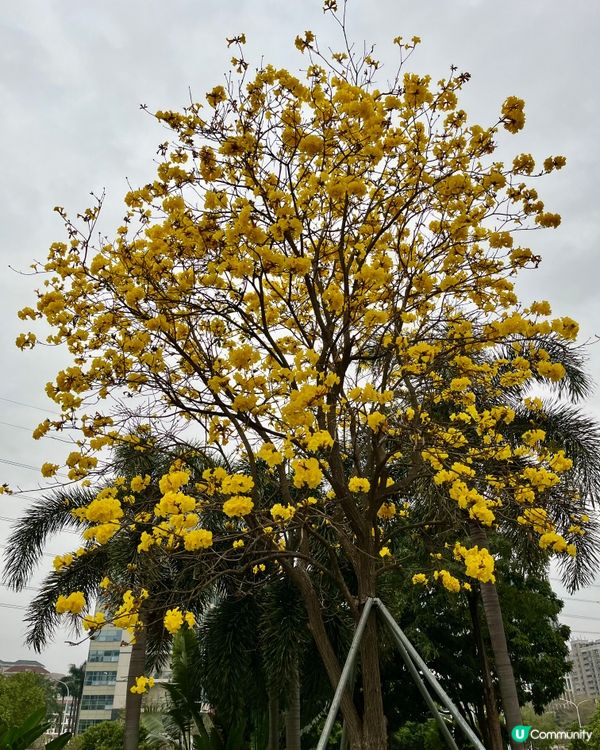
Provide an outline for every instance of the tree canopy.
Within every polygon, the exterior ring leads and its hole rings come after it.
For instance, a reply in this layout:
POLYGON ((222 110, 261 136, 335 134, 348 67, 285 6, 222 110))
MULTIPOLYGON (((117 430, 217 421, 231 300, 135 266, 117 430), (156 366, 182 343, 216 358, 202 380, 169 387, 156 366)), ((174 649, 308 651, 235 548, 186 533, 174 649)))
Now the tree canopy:
MULTIPOLYGON (((192 482, 183 456, 159 480, 160 499, 148 513, 134 513, 132 499, 147 487, 150 477, 118 478, 78 512, 87 523, 88 549, 135 528, 141 535, 139 550, 152 559, 168 555, 188 562, 199 590, 225 570, 266 578, 285 574, 298 589, 330 680, 336 684, 341 668, 325 627, 313 570, 332 580, 355 618, 366 598, 376 594, 381 571, 408 562, 395 556, 395 541, 417 527, 423 535, 449 517, 461 517, 479 529, 508 524, 550 552, 574 556, 589 522, 585 501, 574 490, 571 459, 539 425, 545 404, 530 391, 540 384, 560 389, 573 358, 578 326, 570 317, 553 318, 547 300, 521 302, 515 293, 514 276, 539 264, 540 256, 528 246, 531 230, 558 227, 560 216, 546 208, 533 182, 565 165, 564 156, 547 156, 538 168, 531 154, 520 153, 508 164, 497 159, 497 140, 524 127, 524 101, 508 95, 491 125, 471 124, 458 99, 470 76, 453 69, 438 83, 405 68, 420 39, 396 39, 400 68, 384 77, 373 51, 358 52, 347 39, 334 0, 324 6, 341 23, 343 51, 323 54, 310 30, 295 40, 306 64, 300 75, 264 63, 252 76, 243 52, 244 34, 227 41, 238 50, 232 75, 182 111, 157 111, 154 117, 173 132, 162 146, 156 180, 126 194, 127 212, 112 241, 96 238, 102 200, 72 221, 61 207, 69 239, 52 245, 46 262, 35 268, 46 277, 35 306, 20 310, 22 320, 43 318, 53 329, 46 342, 67 348, 72 361, 45 389, 63 416, 42 422, 33 435, 38 438, 52 430, 76 429, 80 444, 65 459, 70 480, 87 482, 102 465, 102 449, 125 440, 135 445, 185 424, 225 462, 192 482), (527 410, 528 427, 509 440, 505 434, 520 408, 527 410), (412 518, 423 496, 438 500, 428 522, 412 518), (569 512, 557 511, 548 498, 559 490, 570 502, 569 512)), ((341 706, 356 747, 383 748, 385 737, 376 627, 369 623, 361 646, 363 706, 356 708, 346 694, 341 706)), ((463 544, 457 532, 456 542, 435 551, 433 570, 415 571, 414 584, 441 585, 450 591, 494 581, 494 558, 484 546, 463 544)), ((145 591, 127 591, 119 614, 134 626, 145 591)), ((59 610, 77 615, 86 609, 85 597, 75 592, 58 600, 59 610)), ((185 622, 186 594, 164 622, 173 632, 185 622)), ((36 347, 35 333, 23 333, 16 343, 22 348, 36 347)), ((52 477, 60 466, 46 463, 41 473, 52 477)))

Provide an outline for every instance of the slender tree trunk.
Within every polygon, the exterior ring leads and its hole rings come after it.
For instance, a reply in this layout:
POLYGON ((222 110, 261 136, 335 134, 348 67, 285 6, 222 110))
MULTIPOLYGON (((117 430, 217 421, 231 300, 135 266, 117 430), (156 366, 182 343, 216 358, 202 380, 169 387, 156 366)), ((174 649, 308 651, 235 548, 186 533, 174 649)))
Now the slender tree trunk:
MULTIPOLYGON (((383 708, 383 699, 379 659, 379 649, 376 614, 372 609, 367 621, 360 647, 363 702, 363 729, 361 750, 387 750, 387 733, 386 720, 383 708)), ((358 579, 359 601, 363 604, 368 597, 375 597, 376 580, 373 562, 371 555, 361 553, 358 568, 358 579)), ((355 746, 351 743, 353 750, 355 746)))
MULTIPOLYGON (((326 630, 322 614, 321 603, 305 570, 300 567, 287 566, 286 570, 294 584, 298 587, 306 607, 309 628, 312 634, 330 682, 334 690, 338 685, 341 674, 341 668, 326 630)), ((362 750, 362 724, 348 688, 342 696, 341 711, 347 726, 352 750, 362 750)))
POLYGON ((269 692, 268 707, 268 743, 267 750, 279 750, 279 700, 278 695, 274 688, 271 688, 269 692))
MULTIPOLYGON (((507 729, 509 736, 513 727, 522 724, 522 720, 515 678, 509 654, 503 622, 502 613, 496 586, 492 583, 480 583, 482 601, 490 638, 490 643, 494 659, 495 670, 498 680, 507 729)), ((487 548, 489 544, 485 530, 481 526, 471 525, 471 537, 479 547, 487 548)), ((523 743, 516 742, 510 737, 511 746, 517 750, 521 749, 523 743)))
POLYGON ((298 666, 296 659, 292 668, 288 685, 288 699, 285 717, 286 737, 286 750, 301 750, 301 693, 300 678, 298 666))
POLYGON ((485 707, 485 723, 481 726, 482 732, 487 738, 487 745, 490 750, 504 750, 499 717, 493 684, 479 617, 478 600, 476 594, 472 594, 468 598, 470 612, 478 655, 480 660, 483 683, 483 696, 485 707))
POLYGON ((124 750, 137 750, 139 740, 140 718, 142 702, 142 695, 131 693, 131 687, 135 684, 136 678, 144 674, 145 668, 147 634, 145 628, 137 632, 132 648, 127 679, 127 691, 125 705, 124 750))

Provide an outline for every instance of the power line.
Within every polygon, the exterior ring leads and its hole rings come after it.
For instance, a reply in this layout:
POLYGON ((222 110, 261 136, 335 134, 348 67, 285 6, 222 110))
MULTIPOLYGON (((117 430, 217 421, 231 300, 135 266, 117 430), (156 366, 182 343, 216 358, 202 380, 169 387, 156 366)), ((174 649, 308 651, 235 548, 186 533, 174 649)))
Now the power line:
MULTIPOLYGON (((18 425, 0 420, 0 424, 14 428, 26 431, 31 435, 32 429, 21 425, 18 425)), ((73 440, 68 440, 54 436, 50 435, 44 435, 43 438, 55 440, 64 443, 71 445, 73 444, 73 440)))
POLYGON ((44 408, 23 402, 4 397, 0 397, 0 400, 3 401, 33 409, 47 413, 54 415, 52 416, 57 416, 55 412, 44 408))
POLYGON ((26 610, 29 608, 25 606, 13 604, 5 603, 0 602, 0 607, 8 608, 9 609, 22 610, 26 610))
POLYGON ((2 463, 16 467, 29 469, 38 472, 40 471, 40 467, 37 467, 20 462, 16 461, 10 459, 0 458, 0 463, 2 463))
MULTIPOLYGON (((600 588, 600 583, 598 584, 589 584, 585 586, 581 587, 586 589, 589 588, 600 588)), ((562 585, 562 579, 555 577, 549 577, 549 580, 561 583, 562 585)))
POLYGON ((6 584, 0 584, 0 586, 16 593, 18 593, 21 591, 28 590, 26 591, 40 592, 41 589, 30 586, 24 586, 22 587, 17 591, 8 585, 6 584))
MULTIPOLYGON (((0 463, 6 464, 12 466, 19 468, 22 468, 35 471, 36 473, 40 473, 40 468, 38 465, 37 467, 20 462, 9 459, 4 458, 0 458, 0 463)), ((69 478, 64 474, 57 472, 56 476, 67 478, 69 478)))
POLYGON ((583 615, 569 614, 561 612, 558 618, 563 617, 573 619, 582 619, 590 621, 600 621, 600 617, 595 617, 583 615))

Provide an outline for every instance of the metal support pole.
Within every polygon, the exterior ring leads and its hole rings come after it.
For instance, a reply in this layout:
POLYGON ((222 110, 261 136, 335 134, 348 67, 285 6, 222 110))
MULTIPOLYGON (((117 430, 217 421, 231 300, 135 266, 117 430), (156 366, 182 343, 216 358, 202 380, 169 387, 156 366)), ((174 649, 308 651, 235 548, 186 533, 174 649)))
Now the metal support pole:
POLYGON ((381 601, 377 597, 374 601, 384 619, 391 630, 402 643, 414 665, 420 669, 425 678, 436 692, 440 700, 452 715, 458 725, 474 747, 478 750, 485 750, 484 746, 468 724, 454 705, 437 680, 392 616, 389 611, 381 601))
POLYGON ((325 750, 330 735, 337 716, 343 693, 349 680, 351 674, 357 657, 360 643, 373 604, 376 600, 369 597, 365 603, 364 608, 358 623, 335 693, 317 746, 317 750, 325 750))
POLYGON ((395 630, 390 628, 393 637, 400 653, 410 673, 422 696, 436 721, 444 738, 449 746, 452 750, 458 750, 456 743, 436 705, 415 665, 407 651, 402 641, 395 630))

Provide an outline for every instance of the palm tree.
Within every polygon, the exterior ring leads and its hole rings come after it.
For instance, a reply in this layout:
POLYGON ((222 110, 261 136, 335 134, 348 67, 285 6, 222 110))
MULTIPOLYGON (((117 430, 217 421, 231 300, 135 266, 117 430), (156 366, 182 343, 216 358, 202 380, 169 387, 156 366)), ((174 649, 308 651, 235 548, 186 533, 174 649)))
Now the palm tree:
MULTIPOLYGON (((561 449, 573 460, 573 468, 563 475, 560 483, 547 491, 543 502, 548 515, 560 533, 569 536, 577 548, 577 555, 562 558, 560 567, 563 583, 570 592, 592 581, 597 571, 599 556, 599 535, 597 523, 588 523, 585 536, 573 536, 569 531, 574 516, 595 508, 600 491, 600 425, 571 404, 566 404, 558 400, 546 400, 541 410, 524 406, 525 386, 499 388, 500 393, 491 398, 486 391, 476 392, 478 409, 488 409, 500 405, 512 407, 516 419, 501 429, 506 440, 512 446, 520 443, 523 433, 535 427, 546 432, 545 443, 555 451, 561 449)), ((501 699, 508 728, 522 723, 518 694, 505 633, 501 605, 495 583, 487 582, 479 585, 501 699)), ((480 547, 490 548, 486 527, 476 521, 467 521, 427 477, 420 480, 417 492, 419 499, 414 508, 413 521, 433 520, 439 532, 450 528, 480 547)), ((535 345, 546 350, 553 361, 561 361, 567 374, 553 388, 558 397, 567 396, 571 402, 577 402, 590 392, 590 382, 584 372, 581 352, 550 336, 536 340, 535 345)), ((516 520, 523 508, 507 493, 503 499, 498 531, 512 542, 520 557, 534 567, 547 564, 549 553, 540 550, 534 537, 523 533, 516 520)), ((517 473, 527 465, 525 459, 515 459, 511 470, 517 473)), ((508 361, 517 355, 511 347, 497 354, 508 361)), ((494 472, 494 465, 477 467, 482 478, 494 472)), ((449 369, 443 375, 449 381, 455 374, 449 369)), ((439 418, 443 421, 447 417, 440 413, 439 418)), ((539 378, 547 388, 548 382, 539 378)))
POLYGON ((63 682, 68 686, 69 692, 72 697, 70 720, 67 730, 73 732, 75 731, 84 684, 85 672, 85 661, 82 665, 78 666, 74 664, 69 665, 68 674, 64 676, 63 682))
MULTIPOLYGON (((170 638, 165 632, 162 623, 166 610, 180 602, 172 593, 184 585, 181 573, 173 563, 156 560, 149 566, 147 556, 141 560, 138 551, 140 532, 124 528, 104 545, 87 548, 87 554, 75 557, 69 566, 46 576, 38 593, 29 606, 26 616, 26 643, 39 652, 51 639, 59 622, 55 606, 56 598, 76 590, 83 592, 88 603, 101 597, 104 609, 114 612, 120 601, 117 594, 107 594, 100 586, 102 579, 108 575, 117 591, 146 588, 153 592, 153 597, 146 601, 140 616, 146 627, 139 630, 133 643, 128 675, 125 714, 125 750, 135 750, 138 744, 140 711, 142 695, 130 693, 137 676, 165 662, 170 652, 170 638)), ((71 529, 83 532, 87 526, 86 522, 73 515, 73 511, 88 506, 99 491, 78 487, 61 488, 48 496, 35 501, 16 524, 6 546, 4 582, 18 592, 26 586, 42 557, 46 541, 55 534, 71 529)), ((127 442, 116 447, 107 470, 108 475, 124 477, 129 480, 139 474, 149 474, 153 480, 130 508, 130 514, 151 510, 159 498, 158 481, 175 458, 186 456, 188 465, 200 471, 209 464, 208 459, 194 447, 182 445, 169 446, 148 441, 135 447, 127 442)), ((72 627, 79 632, 79 620, 72 618, 72 627)), ((202 598, 197 596, 196 603, 201 606, 202 598)))

